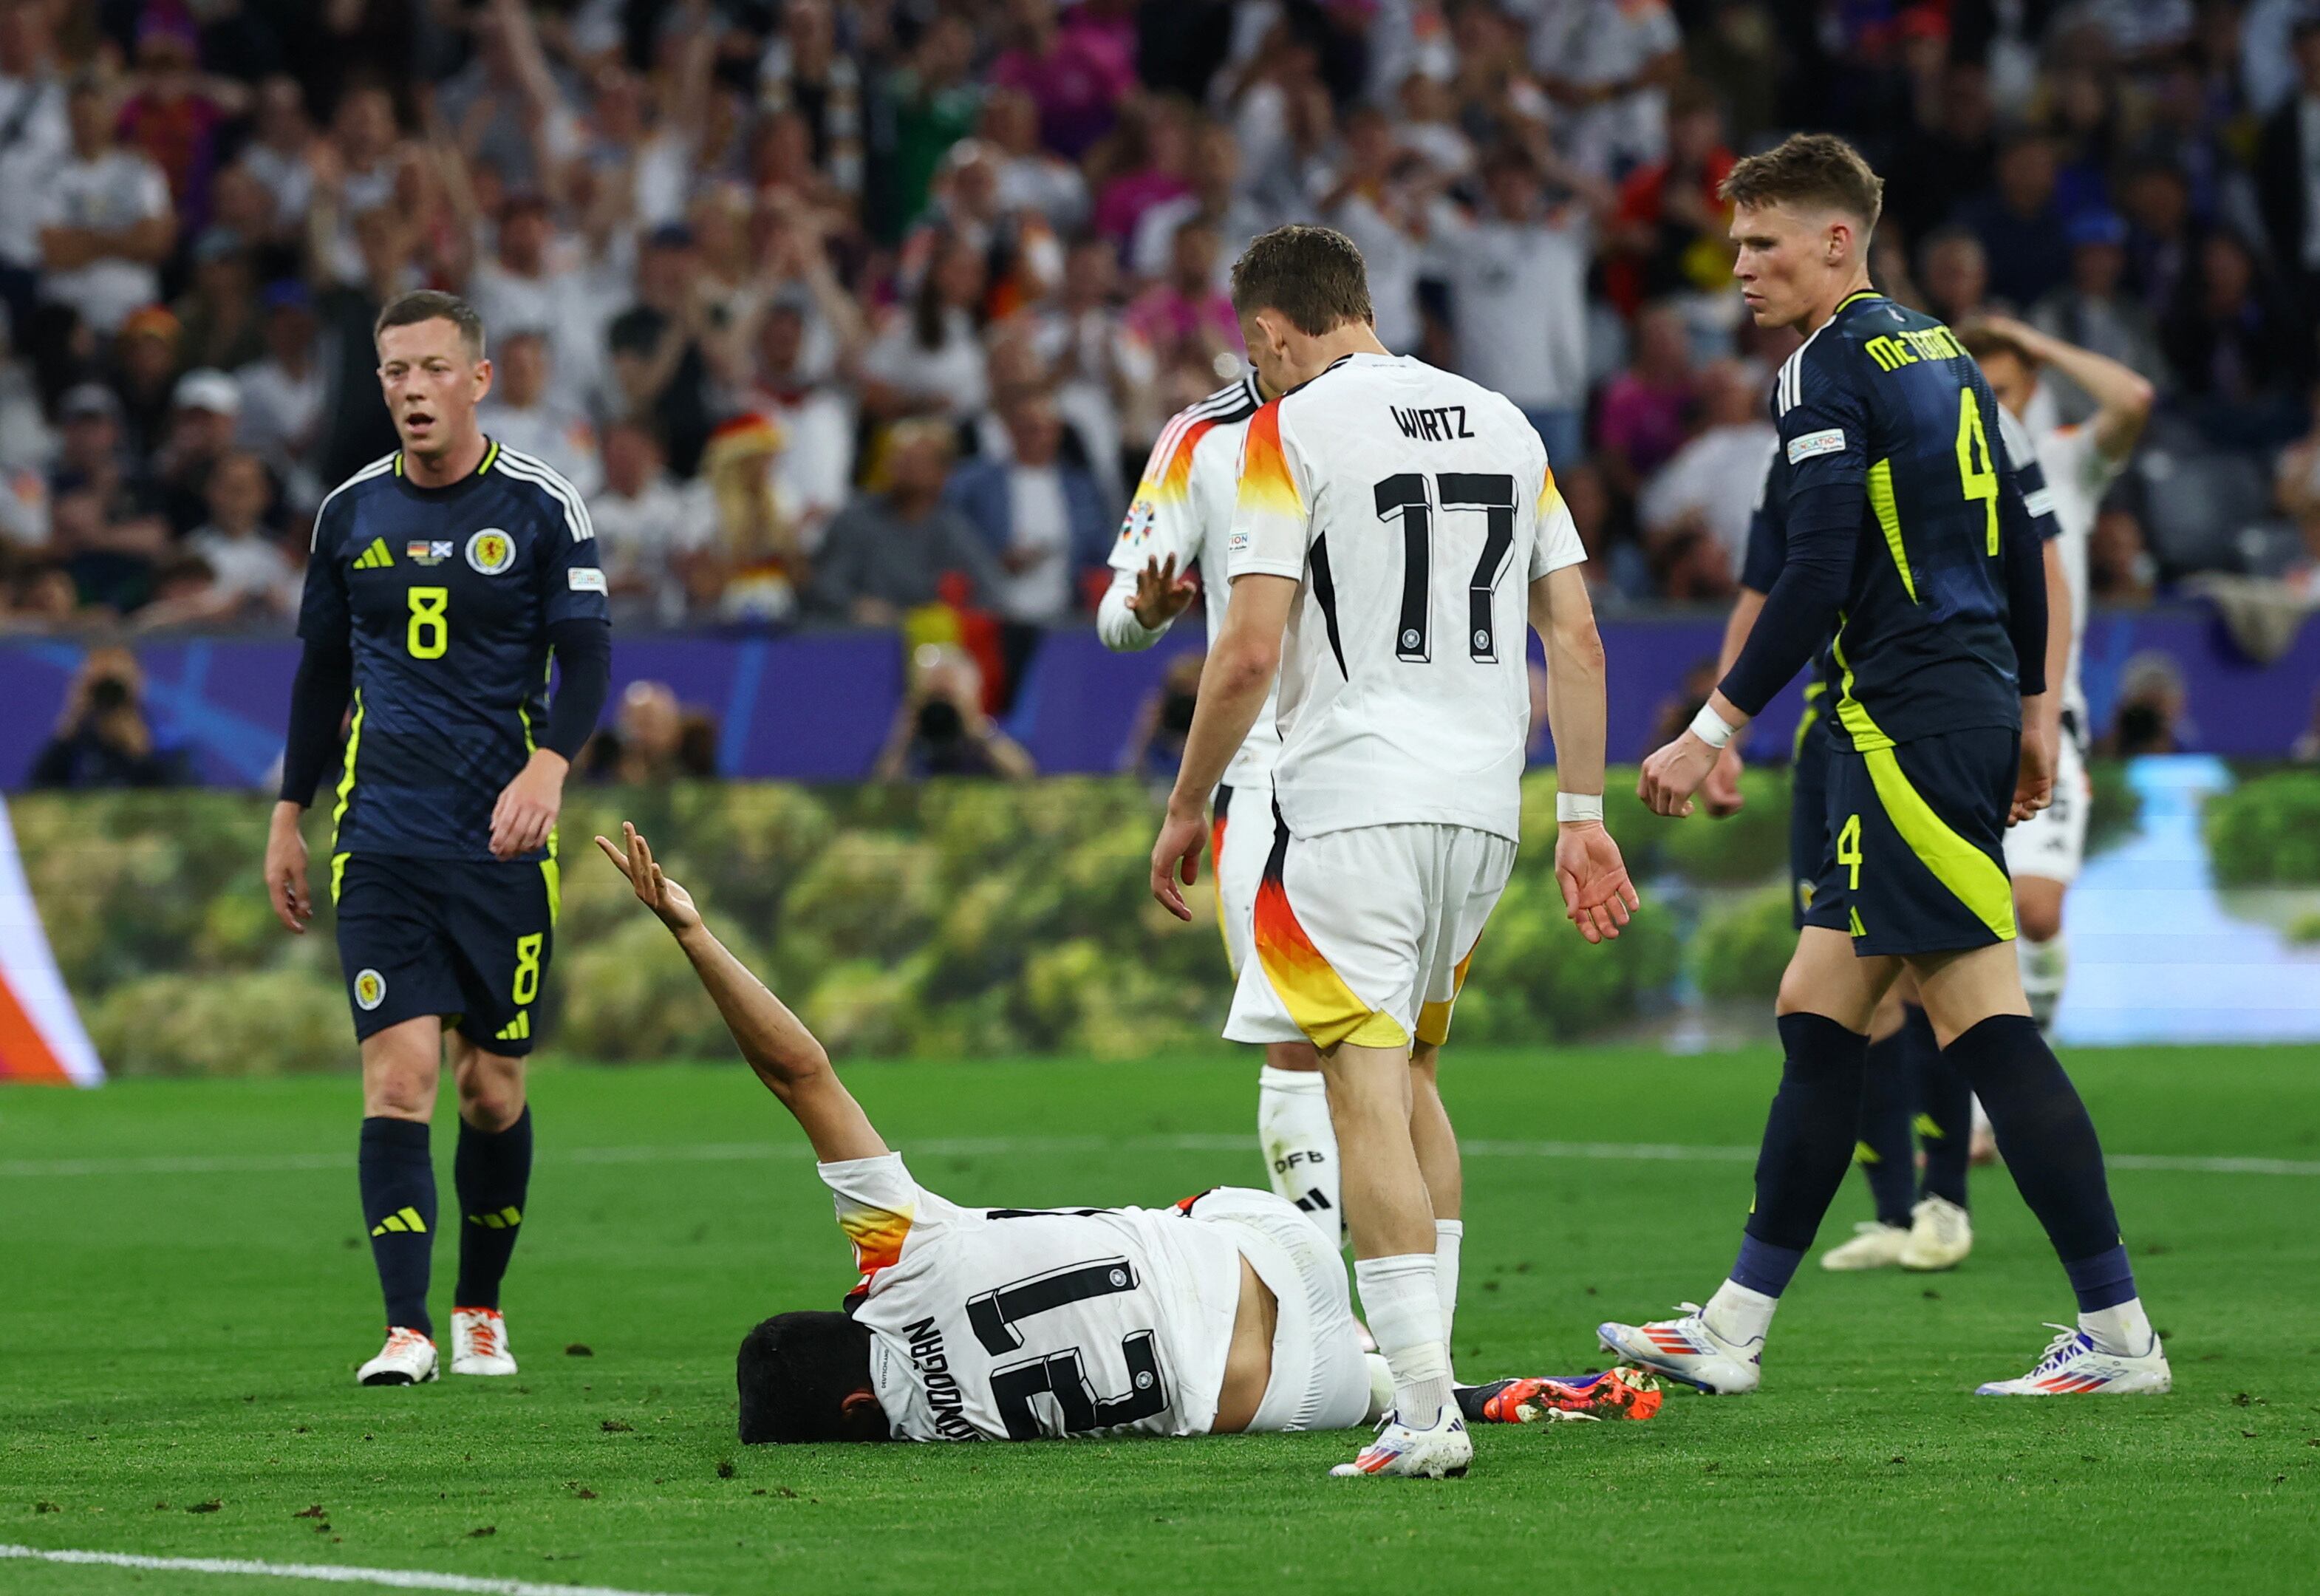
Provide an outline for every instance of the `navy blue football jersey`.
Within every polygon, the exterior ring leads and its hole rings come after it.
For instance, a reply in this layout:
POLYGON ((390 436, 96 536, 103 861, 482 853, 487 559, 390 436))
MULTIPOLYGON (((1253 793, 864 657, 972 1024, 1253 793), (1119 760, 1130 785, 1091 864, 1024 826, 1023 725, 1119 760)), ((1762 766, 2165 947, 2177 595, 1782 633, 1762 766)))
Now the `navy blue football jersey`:
POLYGON ((489 860, 490 818, 502 789, 525 766, 547 717, 550 624, 570 618, 610 618, 605 582, 587 512, 577 491, 545 464, 492 442, 475 473, 444 488, 418 487, 404 475, 399 452, 364 467, 326 498, 317 513, 298 630, 308 644, 351 647, 354 715, 335 799, 333 854, 489 860))
MULTIPOLYGON (((1781 449, 1765 497, 1774 506, 1823 483, 1862 488, 1865 501, 1850 588, 1823 667, 1837 745, 1862 750, 1966 728, 2020 726, 2020 680, 2008 627, 2003 527, 2034 522, 2041 538, 2056 530, 2034 451, 1996 401, 1978 367, 1943 323, 1870 290, 1854 295, 1781 368, 1772 404, 1781 449)), ((1765 567, 1751 550, 1749 585, 1765 567)))

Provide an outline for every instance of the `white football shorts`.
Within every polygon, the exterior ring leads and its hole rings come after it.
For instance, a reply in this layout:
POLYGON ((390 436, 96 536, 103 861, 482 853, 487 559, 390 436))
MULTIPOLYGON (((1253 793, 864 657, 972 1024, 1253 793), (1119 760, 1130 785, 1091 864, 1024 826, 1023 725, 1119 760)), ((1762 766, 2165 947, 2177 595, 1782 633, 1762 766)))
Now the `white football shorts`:
POLYGON ((1223 1186, 1192 1200, 1185 1211, 1191 1219, 1232 1232, 1234 1243, 1276 1299, 1278 1310, 1270 1377, 1257 1412, 1248 1427, 1251 1432, 1336 1429, 1359 1426, 1368 1416, 1372 1390, 1353 1310, 1345 1260, 1301 1211, 1271 1192, 1223 1186))
POLYGON ((2050 806, 2007 830, 2004 842, 2006 864, 2011 876, 2031 876, 2068 884, 2073 883, 2082 866, 2091 798, 2090 782, 2077 739, 2066 730, 2060 739, 2053 797, 2050 806))
POLYGON ((1420 823, 1381 824, 1295 839, 1275 818, 1273 843, 1258 888, 1252 922, 1252 957, 1242 967, 1225 1037, 1258 1044, 1306 1038, 1326 1052, 1345 1042, 1381 1047, 1443 1041, 1471 955, 1509 878, 1516 850, 1514 841, 1473 828, 1420 823))
POLYGON ((1210 845, 1220 929, 1231 971, 1236 977, 1249 964, 1256 895, 1273 839, 1273 791, 1270 783, 1220 785, 1213 803, 1210 845))

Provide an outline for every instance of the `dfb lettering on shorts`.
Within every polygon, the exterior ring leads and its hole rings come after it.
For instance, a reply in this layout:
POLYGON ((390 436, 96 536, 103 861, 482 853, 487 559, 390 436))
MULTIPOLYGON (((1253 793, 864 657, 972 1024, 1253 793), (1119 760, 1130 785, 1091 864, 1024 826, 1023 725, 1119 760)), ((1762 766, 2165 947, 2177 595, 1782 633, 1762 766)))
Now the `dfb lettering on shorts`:
POLYGON ((911 1356, 935 1417, 935 1428, 949 1439, 974 1440, 982 1438, 962 1415, 964 1401, 955 1378, 948 1371, 944 1338, 930 1317, 911 1323, 905 1328, 911 1356))

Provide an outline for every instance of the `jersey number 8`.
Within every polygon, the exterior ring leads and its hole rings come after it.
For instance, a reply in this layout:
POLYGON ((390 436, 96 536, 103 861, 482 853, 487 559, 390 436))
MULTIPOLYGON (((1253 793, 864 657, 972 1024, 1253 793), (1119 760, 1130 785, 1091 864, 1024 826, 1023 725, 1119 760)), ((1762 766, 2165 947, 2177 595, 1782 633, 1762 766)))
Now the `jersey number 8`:
POLYGON ((413 586, 407 591, 410 613, 407 630, 407 651, 412 658, 431 659, 442 657, 447 651, 449 626, 447 610, 449 589, 442 586, 413 586))

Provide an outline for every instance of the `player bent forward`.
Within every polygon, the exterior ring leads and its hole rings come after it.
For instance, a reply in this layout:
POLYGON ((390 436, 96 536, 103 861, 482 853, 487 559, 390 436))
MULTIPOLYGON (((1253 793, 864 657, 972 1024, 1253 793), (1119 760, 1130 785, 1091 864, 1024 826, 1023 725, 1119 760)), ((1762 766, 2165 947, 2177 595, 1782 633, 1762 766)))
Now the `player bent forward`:
MULTIPOLYGON (((806 1131, 863 1275, 842 1311, 784 1312, 751 1330, 737 1360, 743 1442, 1028 1439, 1097 1432, 1186 1435, 1346 1428, 1374 1413, 1373 1377, 1357 1340, 1342 1260, 1299 1210, 1271 1192, 1220 1187, 1171 1207, 1040 1211, 961 1208, 920 1187, 839 1080, 820 1042, 709 930, 688 893, 662 872, 644 838, 626 824, 622 846, 595 841, 678 940, 752 1068, 806 1131)), ((1462 1393, 1475 1421, 1514 1422, 1610 1412, 1647 1419, 1661 1401, 1656 1385, 1630 1370, 1574 1381, 1508 1380, 1462 1393)))

